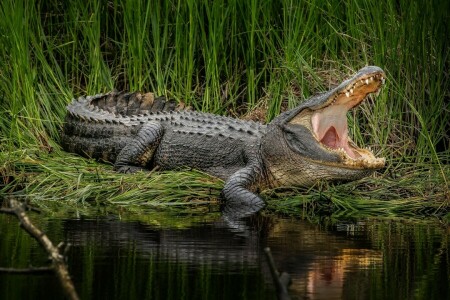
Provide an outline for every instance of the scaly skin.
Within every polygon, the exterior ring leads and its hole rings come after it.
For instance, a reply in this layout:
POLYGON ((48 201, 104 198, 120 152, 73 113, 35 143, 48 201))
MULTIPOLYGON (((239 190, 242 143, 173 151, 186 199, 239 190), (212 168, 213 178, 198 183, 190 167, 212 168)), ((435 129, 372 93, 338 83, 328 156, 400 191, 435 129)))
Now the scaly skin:
POLYGON ((225 183, 222 194, 225 199, 225 214, 235 219, 255 213, 264 206, 263 200, 256 194, 255 190, 283 186, 307 186, 324 179, 345 181, 359 179, 384 166, 384 159, 377 158, 369 151, 356 147, 347 134, 346 112, 361 102, 368 94, 377 92, 384 81, 384 72, 377 67, 366 67, 334 89, 309 99, 299 106, 280 115, 267 125, 204 113, 175 110, 175 103, 161 97, 155 99, 153 94, 131 93, 127 94, 114 92, 80 98, 70 103, 62 138, 62 146, 67 151, 113 163, 118 172, 132 172, 157 166, 164 170, 192 167, 223 179, 225 183))

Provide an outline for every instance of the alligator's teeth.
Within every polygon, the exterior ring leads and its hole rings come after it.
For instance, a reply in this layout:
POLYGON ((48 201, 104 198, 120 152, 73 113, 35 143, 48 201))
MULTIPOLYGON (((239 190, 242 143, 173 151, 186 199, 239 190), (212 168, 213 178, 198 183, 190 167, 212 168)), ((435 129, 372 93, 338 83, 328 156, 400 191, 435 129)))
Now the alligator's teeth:
POLYGON ((342 154, 346 154, 345 150, 343 149, 345 148, 339 147, 341 148, 336 148, 338 149, 336 150, 342 154))
POLYGON ((345 93, 346 97, 350 97, 348 96, 350 95, 349 92, 347 92, 345 93))
POLYGON ((375 94, 377 97, 378 97, 381 91, 381 89, 378 89, 375 94))
POLYGON ((351 95, 352 94, 354 93, 354 89, 352 87, 350 90, 351 95))
POLYGON ((369 81, 373 81, 374 79, 375 78, 371 76, 370 78, 369 76, 369 81))
POLYGON ((383 77, 381 77, 381 83, 384 84, 385 84, 385 78, 383 77))
POLYGON ((367 86, 369 83, 369 79, 366 79, 365 82, 367 86))

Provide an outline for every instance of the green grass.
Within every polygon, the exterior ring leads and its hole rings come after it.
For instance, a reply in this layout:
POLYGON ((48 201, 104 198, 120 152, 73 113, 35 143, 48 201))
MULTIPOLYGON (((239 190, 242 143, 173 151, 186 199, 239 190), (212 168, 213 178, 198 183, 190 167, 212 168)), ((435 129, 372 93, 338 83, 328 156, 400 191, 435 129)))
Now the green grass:
POLYGON ((122 205, 145 204, 156 206, 184 206, 188 203, 216 203, 222 182, 192 171, 127 175, 113 174, 110 167, 61 152, 57 143, 65 113, 65 106, 73 97, 116 89, 154 91, 182 101, 198 110, 237 116, 257 110, 269 121, 283 109, 293 107, 311 95, 327 89, 365 65, 379 65, 388 75, 386 87, 375 101, 348 115, 351 133, 358 144, 371 146, 377 154, 387 157, 387 167, 374 176, 355 183, 340 185, 322 184, 311 189, 287 192, 268 191, 269 208, 286 213, 328 207, 337 214, 393 216, 449 212, 450 113, 449 42, 448 37, 450 2, 446 1, 278 1, 261 0, 241 1, 135 1, 19 1, 5 0, 0 3, 0 171, 3 179, 0 194, 14 192, 43 205, 46 200, 80 204, 117 203, 122 205))

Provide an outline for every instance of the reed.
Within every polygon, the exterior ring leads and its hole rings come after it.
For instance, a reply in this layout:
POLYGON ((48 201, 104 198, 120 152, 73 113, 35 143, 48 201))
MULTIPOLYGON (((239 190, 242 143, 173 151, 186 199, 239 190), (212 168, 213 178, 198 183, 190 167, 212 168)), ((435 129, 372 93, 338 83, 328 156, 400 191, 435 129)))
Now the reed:
MULTIPOLYGON (((446 15, 450 8, 449 1, 337 1, 271 1, 267 0, 231 1, 139 1, 135 0, 111 1, 45 1, 3 0, 0 5, 0 119, 2 193, 14 190, 34 199, 67 199, 71 201, 116 202, 123 204, 144 203, 149 199, 158 199, 157 203, 178 203, 196 198, 209 202, 209 189, 217 199, 220 182, 195 172, 136 174, 127 179, 111 172, 110 168, 60 151, 58 141, 66 105, 73 97, 116 89, 152 91, 169 96, 203 111, 239 116, 258 110, 264 121, 269 121, 283 109, 297 105, 312 94, 326 90, 364 65, 379 65, 387 72, 387 83, 379 98, 348 115, 351 133, 358 144, 371 145, 377 154, 387 157, 387 167, 372 178, 340 186, 328 185, 301 192, 301 197, 281 193, 288 200, 275 202, 274 209, 289 211, 326 195, 338 210, 371 212, 374 206, 393 215, 416 210, 407 205, 430 206, 448 213, 449 199, 448 183, 450 150, 448 129, 450 123, 449 102, 449 22, 446 15)), ((278 192, 269 192, 267 196, 277 198, 278 192)))

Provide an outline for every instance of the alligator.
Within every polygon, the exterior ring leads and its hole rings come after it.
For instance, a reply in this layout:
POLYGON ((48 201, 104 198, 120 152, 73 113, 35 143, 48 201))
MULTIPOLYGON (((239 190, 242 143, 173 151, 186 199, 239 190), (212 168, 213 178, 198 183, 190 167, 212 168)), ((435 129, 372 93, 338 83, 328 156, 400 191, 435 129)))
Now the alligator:
POLYGON ((62 149, 88 157, 112 163, 116 171, 127 173, 150 169, 171 170, 186 167, 200 170, 225 181, 222 193, 224 201, 224 214, 239 218, 253 214, 266 205, 257 192, 270 188, 314 185, 318 180, 347 181, 360 179, 385 166, 385 159, 374 155, 369 149, 359 148, 349 137, 346 112, 356 107, 372 94, 378 94, 385 81, 385 72, 375 65, 361 68, 355 75, 328 91, 311 97, 296 107, 280 114, 269 123, 265 124, 206 113, 177 109, 174 101, 167 101, 150 93, 134 93, 112 92, 74 99, 67 107, 67 114, 61 139, 62 149))

